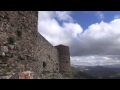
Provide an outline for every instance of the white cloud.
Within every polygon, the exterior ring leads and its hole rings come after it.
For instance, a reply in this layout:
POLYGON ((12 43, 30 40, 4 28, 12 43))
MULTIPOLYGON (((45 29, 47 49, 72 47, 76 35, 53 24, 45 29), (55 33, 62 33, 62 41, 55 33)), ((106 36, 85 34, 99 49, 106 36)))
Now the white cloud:
POLYGON ((114 59, 114 57, 110 56, 98 56, 94 55, 96 56, 79 56, 71 57, 71 61, 72 65, 78 65, 89 66, 93 66, 102 65, 100 66, 104 65, 108 65, 119 64, 120 62, 120 60, 118 59, 114 59))
POLYGON ((78 34, 79 34, 83 31, 81 26, 77 23, 63 23, 63 27, 62 27, 64 31, 66 34, 67 35, 73 38, 76 38, 78 34))
MULTIPOLYGON (((39 12, 39 23, 38 28, 40 33, 49 41, 54 45, 63 44, 68 45, 71 40, 71 38, 76 38, 78 34, 82 32, 83 31, 81 26, 77 23, 65 22, 64 21, 63 26, 60 26, 57 20, 54 18, 55 16, 54 17, 55 13, 53 12, 49 12, 50 11, 46 12, 39 12)), ((59 12, 59 14, 61 13, 63 12, 59 12)), ((66 18, 67 20, 67 15, 66 18)), ((61 17, 60 18, 61 20, 61 17)))
POLYGON ((119 55, 120 53, 120 26, 119 27, 120 23, 120 19, 116 19, 108 23, 104 22, 96 23, 89 26, 88 29, 87 29, 83 32, 79 38, 79 43, 78 41, 74 39, 74 45, 71 41, 71 45, 70 46, 73 52, 70 52, 74 55, 78 55, 76 56, 83 55, 88 55, 92 54, 103 55, 112 55, 114 54, 117 55, 115 54, 119 55), (73 51, 72 47, 76 47, 77 48, 76 50, 74 49, 73 51))
POLYGON ((40 11, 43 13, 39 13, 39 18, 40 22, 42 20, 48 20, 54 18, 54 12, 52 11, 47 12, 49 11, 40 11))
POLYGON ((61 21, 67 21, 72 22, 73 20, 71 16, 70 17, 71 11, 56 11, 55 14, 56 12, 56 17, 61 21))
MULTIPOLYGON (((68 16, 72 18, 69 13, 67 17, 66 15, 66 19, 60 19, 62 18, 62 14, 60 17, 60 14, 64 12, 60 12, 59 11, 59 15, 55 12, 41 12, 43 11, 39 12, 39 23, 38 27, 39 31, 48 41, 54 45, 62 44, 67 45, 70 47, 71 55, 73 58, 72 63, 77 63, 81 64, 86 63, 89 65, 100 64, 106 64, 119 63, 120 57, 118 56, 113 56, 116 55, 120 55, 120 19, 115 19, 110 22, 106 23, 107 22, 101 21, 100 23, 96 23, 89 25, 89 26, 83 33, 83 30, 80 24, 72 22, 66 22, 67 19, 68 21, 68 16), (54 18, 57 17, 61 20, 63 20, 63 24, 61 25, 60 26, 59 22, 54 18), (107 55, 114 55, 111 57, 106 56, 104 56, 107 55), (76 56, 81 56, 78 58, 76 58, 76 56), (94 56, 96 55, 101 55, 99 56, 94 56), (84 55, 84 59, 83 57, 84 55)), ((104 14, 103 16, 101 12, 100 14, 100 11, 98 15, 102 18, 104 18, 104 14)))
POLYGON ((97 11, 96 16, 99 18, 97 19, 103 20, 104 19, 104 15, 101 11, 97 11))

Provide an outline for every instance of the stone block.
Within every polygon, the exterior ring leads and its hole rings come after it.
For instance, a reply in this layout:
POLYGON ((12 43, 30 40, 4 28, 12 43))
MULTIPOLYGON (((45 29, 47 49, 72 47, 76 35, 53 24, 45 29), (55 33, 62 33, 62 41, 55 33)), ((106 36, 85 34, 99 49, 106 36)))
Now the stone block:
POLYGON ((9 45, 9 47, 12 51, 13 50, 15 46, 13 45, 9 45))
POLYGON ((19 79, 33 79, 33 77, 34 73, 30 71, 23 71, 25 72, 20 72, 19 75, 19 79))
POLYGON ((8 46, 1 46, 1 51, 6 53, 7 51, 8 53, 8 46))

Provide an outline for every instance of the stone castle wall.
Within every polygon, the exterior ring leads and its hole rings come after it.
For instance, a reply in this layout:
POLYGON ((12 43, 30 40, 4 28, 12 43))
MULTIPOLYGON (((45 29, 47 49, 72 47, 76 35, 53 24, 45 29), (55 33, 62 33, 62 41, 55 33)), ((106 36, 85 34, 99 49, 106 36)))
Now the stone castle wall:
MULTIPOLYGON (((7 72, 11 73, 12 76, 13 74, 12 78, 18 78, 20 73, 20 77, 24 78, 22 74, 24 74, 21 72, 30 71, 31 71, 33 76, 35 76, 32 78, 36 78, 39 77, 39 74, 42 73, 48 72, 53 73, 59 73, 59 71, 69 71, 69 60, 70 62, 69 57, 71 56, 67 56, 68 65, 62 62, 62 59, 64 62, 64 56, 60 57, 61 54, 58 53, 59 50, 50 44, 43 36, 39 34, 37 30, 38 20, 38 12, 36 11, 0 11, 0 67, 4 67, 0 70, 0 75, 5 74, 5 72, 7 72), (63 65, 61 64, 63 63, 63 65), (33 73, 34 71, 34 75, 33 73)), ((67 49, 66 51, 67 53, 66 55, 69 55, 69 50, 67 49), (67 51, 68 50, 68 52, 67 51)), ((63 53, 65 54, 64 50, 63 53)), ((63 50, 62 48, 61 50, 63 50)))
POLYGON ((60 45, 56 46, 56 47, 58 51, 59 63, 60 72, 63 73, 71 73, 70 61, 70 57, 69 48, 68 46, 60 45))
POLYGON ((38 48, 36 48, 38 59, 39 60, 41 65, 40 64, 41 68, 41 71, 52 72, 59 72, 59 68, 58 55, 56 47, 55 49, 54 46, 51 45, 43 36, 39 34, 38 37, 37 46, 36 47, 38 48), (43 67, 43 63, 47 64, 45 65, 47 66, 43 67))

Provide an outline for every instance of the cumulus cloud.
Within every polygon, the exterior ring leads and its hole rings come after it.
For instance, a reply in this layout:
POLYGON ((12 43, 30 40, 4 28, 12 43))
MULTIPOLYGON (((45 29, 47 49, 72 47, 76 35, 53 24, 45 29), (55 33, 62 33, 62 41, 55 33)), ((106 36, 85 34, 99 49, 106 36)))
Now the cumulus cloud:
POLYGON ((71 16, 69 15, 71 15, 71 11, 56 11, 55 13, 57 18, 59 19, 57 20, 63 21, 67 21, 72 22, 73 20, 71 16))
MULTIPOLYGON (((55 12, 51 12, 47 11, 49 12, 45 11, 47 12, 43 11, 45 12, 39 12, 39 24, 38 26, 39 30, 38 30, 47 40, 51 42, 51 44, 55 45, 62 44, 69 45, 69 42, 70 44, 72 38, 76 38, 80 32, 81 33, 83 31, 82 28, 78 23, 64 22, 62 26, 60 26, 58 22, 55 18, 55 15, 59 17, 61 20, 61 16, 60 18, 59 15, 54 13, 55 12)), ((66 13, 66 19, 69 15, 69 13, 66 13)), ((60 14, 60 12, 58 13, 60 14)))
MULTIPOLYGON (((80 24, 73 22, 68 21, 73 19, 70 15, 71 11, 70 13, 66 12, 62 12, 42 11, 43 12, 39 12, 39 23, 38 27, 39 31, 49 42, 55 46, 56 45, 61 44, 68 45, 70 48, 71 59, 72 63, 77 64, 79 61, 79 65, 81 63, 86 63, 89 65, 96 64, 102 64, 100 65, 106 64, 119 63, 120 59, 120 19, 113 19, 112 21, 108 22, 101 21, 100 23, 96 23, 89 25, 87 29, 85 30, 83 30, 80 24), (60 20, 64 21, 63 22, 61 26, 58 21, 57 22, 56 17, 60 20), (67 21, 69 22, 66 22, 67 21)), ((104 15, 100 12, 98 12, 98 16, 102 19, 104 18, 104 15)))
POLYGON ((84 55, 96 55, 94 54, 99 55, 120 55, 120 28, 119 23, 120 25, 120 19, 116 19, 108 23, 102 22, 93 24, 88 27, 88 29, 83 32, 79 38, 79 40, 75 40, 72 42, 71 42, 70 46, 72 50, 71 55, 75 56, 84 55), (77 48, 72 48, 75 46, 77 48), (73 43, 74 41, 74 45, 73 43))
POLYGON ((96 15, 98 19, 103 20, 104 19, 104 15, 101 11, 97 11, 96 15))
POLYGON ((119 64, 120 62, 120 56, 116 56, 115 54, 115 56, 111 55, 107 55, 99 56, 96 55, 92 56, 86 56, 88 57, 84 56, 79 57, 81 56, 79 56, 71 57, 71 63, 72 65, 76 65, 89 66, 95 66, 99 65, 103 66, 104 65, 108 65, 119 64))

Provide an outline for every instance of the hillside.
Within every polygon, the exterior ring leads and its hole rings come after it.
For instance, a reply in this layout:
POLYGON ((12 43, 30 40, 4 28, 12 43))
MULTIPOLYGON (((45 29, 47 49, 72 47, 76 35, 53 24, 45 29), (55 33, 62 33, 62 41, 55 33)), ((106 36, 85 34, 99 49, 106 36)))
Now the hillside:
MULTIPOLYGON (((113 68, 113 66, 109 67, 111 66, 108 67, 104 66, 77 66, 74 68, 77 68, 77 70, 85 74, 87 74, 87 76, 91 76, 95 79, 120 79, 120 68, 116 67, 113 68)), ((91 79, 91 77, 87 77, 90 79, 91 79)), ((78 73, 77 75, 79 75, 78 73)))
POLYGON ((78 69, 74 67, 72 67, 72 73, 73 79, 93 79, 93 77, 89 75, 85 74, 87 73, 82 72, 78 69))

